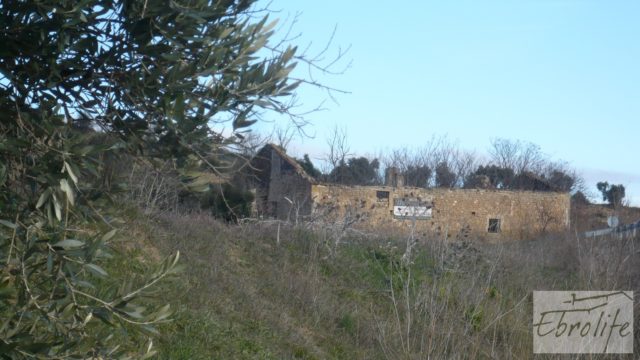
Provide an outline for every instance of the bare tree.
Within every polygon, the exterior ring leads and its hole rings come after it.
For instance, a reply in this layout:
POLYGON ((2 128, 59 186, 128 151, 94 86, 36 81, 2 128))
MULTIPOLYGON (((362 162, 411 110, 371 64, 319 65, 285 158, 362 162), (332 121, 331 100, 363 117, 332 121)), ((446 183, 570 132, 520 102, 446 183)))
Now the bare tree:
POLYGON ((537 211, 537 219, 540 226, 539 230, 541 234, 545 234, 550 226, 554 223, 558 222, 558 220, 550 209, 542 204, 538 204, 534 207, 537 211))
POLYGON ((269 142, 271 141, 271 137, 260 134, 252 131, 247 133, 243 137, 241 143, 241 152, 246 159, 250 159, 257 154, 260 149, 269 142))
POLYGON ((492 162, 497 166, 503 168, 509 168, 513 169, 515 167, 519 150, 519 143, 511 141, 512 140, 498 138, 491 140, 491 146, 488 151, 492 162))
POLYGON ((336 125, 333 129, 327 140, 328 152, 325 157, 325 160, 332 168, 324 172, 328 173, 341 164, 344 164, 347 158, 352 155, 348 142, 347 132, 345 128, 341 128, 336 125))
POLYGON ((475 152, 463 150, 458 151, 457 155, 454 161, 453 168, 457 176, 456 186, 463 187, 466 179, 470 177, 470 175, 474 173, 479 165, 479 160, 475 152))
POLYGON ((520 142, 520 151, 519 155, 517 159, 516 171, 520 173, 527 171, 536 173, 540 173, 544 164, 548 161, 546 156, 542 153, 540 147, 537 145, 532 143, 520 142))
POLYGON ((289 145, 298 131, 297 127, 289 125, 285 127, 275 127, 271 137, 273 142, 280 147, 286 151, 289 145))
POLYGON ((394 167, 401 171, 407 168, 410 161, 411 161, 409 151, 407 148, 400 148, 398 149, 394 149, 380 157, 382 164, 385 169, 389 168, 394 167))
POLYGON ((516 174, 528 171, 536 173, 540 173, 544 165, 547 161, 547 157, 542 152, 539 146, 535 144, 518 140, 512 140, 500 138, 491 140, 491 146, 488 151, 491 157, 491 161, 496 165, 502 168, 508 168, 513 169, 516 174))
POLYGON ((434 170, 439 163, 441 159, 450 159, 450 142, 444 137, 438 137, 434 136, 421 147, 412 150, 405 147, 392 150, 389 155, 382 157, 382 161, 385 168, 394 167, 398 169, 404 176, 406 185, 418 187, 427 187, 435 185, 433 177, 434 170))
POLYGON ((443 137, 433 138, 431 148, 433 149, 432 154, 431 165, 436 166, 443 163, 450 167, 454 159, 457 155, 458 151, 458 147, 457 143, 452 142, 445 136, 441 136, 443 137))

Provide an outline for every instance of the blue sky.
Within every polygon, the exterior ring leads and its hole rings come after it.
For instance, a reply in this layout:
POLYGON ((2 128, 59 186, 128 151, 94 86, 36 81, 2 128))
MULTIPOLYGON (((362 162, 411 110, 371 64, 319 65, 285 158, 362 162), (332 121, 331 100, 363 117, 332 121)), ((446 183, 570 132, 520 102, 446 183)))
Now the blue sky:
MULTIPOLYGON (((361 154, 405 146, 418 147, 434 135, 446 135, 467 149, 485 153, 491 139, 500 137, 534 142, 552 157, 565 160, 582 173, 595 192, 595 182, 602 180, 625 184, 633 205, 640 206, 640 170, 633 156, 640 153, 640 55, 640 1, 539 0, 495 1, 402 1, 393 2, 273 0, 270 6, 281 19, 301 12, 293 31, 302 35, 295 42, 302 45, 312 43, 311 52, 321 50, 336 25, 337 31, 330 51, 351 46, 345 62, 351 61, 351 67, 341 76, 318 76, 327 84, 351 92, 324 103, 326 110, 309 115, 311 139, 296 139, 291 149, 298 155, 304 152, 319 158, 325 150, 325 138, 335 124, 347 129, 352 149, 361 154)), ((325 94, 309 89, 300 91, 301 100, 309 109, 327 98, 325 94)))

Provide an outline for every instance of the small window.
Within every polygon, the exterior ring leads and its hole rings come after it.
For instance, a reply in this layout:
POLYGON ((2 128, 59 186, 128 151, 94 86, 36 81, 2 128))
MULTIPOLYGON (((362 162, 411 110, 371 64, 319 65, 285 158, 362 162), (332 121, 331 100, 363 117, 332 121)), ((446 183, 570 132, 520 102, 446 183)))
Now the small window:
POLYGON ((488 232, 491 233, 499 233, 501 229, 501 224, 500 219, 494 218, 490 219, 489 218, 488 232))
POLYGON ((376 191, 376 196, 378 201, 383 202, 388 202, 389 200, 389 191, 376 191))

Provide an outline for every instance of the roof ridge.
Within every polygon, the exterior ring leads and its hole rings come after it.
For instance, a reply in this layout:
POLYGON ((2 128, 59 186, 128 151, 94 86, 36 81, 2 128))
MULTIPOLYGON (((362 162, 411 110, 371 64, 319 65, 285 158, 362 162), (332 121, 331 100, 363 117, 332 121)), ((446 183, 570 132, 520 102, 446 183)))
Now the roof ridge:
MULTIPOLYGON (((268 143, 262 148, 270 147, 277 152, 279 156, 292 166, 295 169, 296 173, 312 183, 318 183, 318 181, 307 173, 304 169, 298 162, 297 160, 286 153, 286 150, 280 146, 273 143, 268 143)), ((261 149, 259 152, 263 150, 261 149)))

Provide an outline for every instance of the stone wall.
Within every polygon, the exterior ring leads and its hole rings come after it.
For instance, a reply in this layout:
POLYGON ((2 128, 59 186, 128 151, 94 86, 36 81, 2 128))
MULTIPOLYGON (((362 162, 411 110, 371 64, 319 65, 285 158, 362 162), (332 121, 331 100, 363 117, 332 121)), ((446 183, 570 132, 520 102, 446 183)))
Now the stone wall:
POLYGON ((294 160, 286 155, 283 150, 278 148, 274 145, 268 144, 260 150, 250 163, 253 171, 252 183, 255 194, 255 216, 260 217, 274 218, 291 221, 297 221, 309 215, 311 211, 311 180, 294 160))
POLYGON ((313 215, 329 222, 347 222, 366 230, 378 229, 410 229, 415 220, 415 230, 420 237, 430 237, 437 236, 449 239, 472 237, 491 241, 532 238, 546 233, 565 232, 569 226, 570 198, 569 193, 518 191, 506 191, 475 189, 435 189, 357 186, 323 185, 312 184, 310 189, 313 200, 313 215), (400 207, 394 211, 394 204, 403 205, 408 203, 419 204, 421 219, 414 220, 411 216, 405 218, 398 216, 400 207))
POLYGON ((268 190, 268 212, 279 219, 291 221, 296 221, 310 214, 311 210, 311 183, 305 178, 299 174, 298 170, 274 151, 272 154, 270 174, 270 182, 268 190))
POLYGON ((463 238, 484 239, 491 241, 532 238, 547 233, 565 232, 569 227, 570 199, 569 193, 521 191, 503 191, 484 189, 452 189, 434 188, 430 189, 403 187, 401 178, 390 172, 386 176, 397 186, 347 186, 331 184, 318 184, 316 180, 308 176, 296 161, 275 145, 267 145, 252 159, 252 167, 255 171, 256 211, 258 216, 272 217, 295 222, 305 220, 347 224, 371 232, 381 232, 385 229, 397 234, 399 230, 414 231, 418 237, 430 238, 437 237, 449 239, 463 238))

